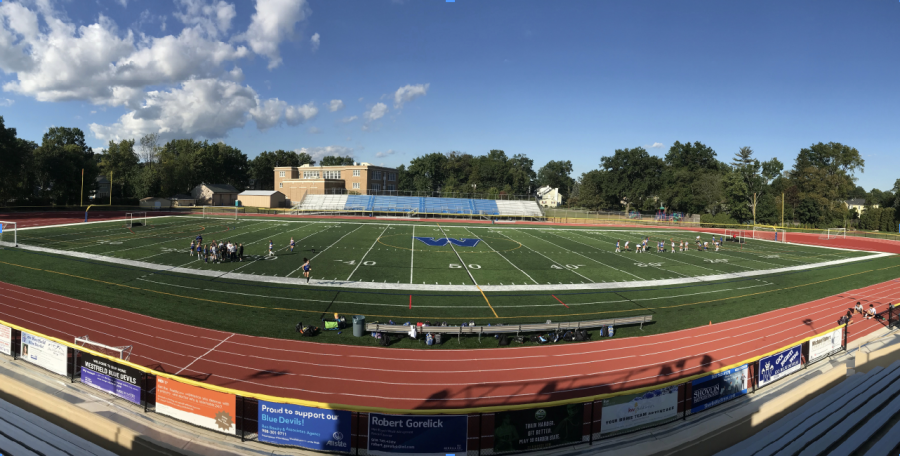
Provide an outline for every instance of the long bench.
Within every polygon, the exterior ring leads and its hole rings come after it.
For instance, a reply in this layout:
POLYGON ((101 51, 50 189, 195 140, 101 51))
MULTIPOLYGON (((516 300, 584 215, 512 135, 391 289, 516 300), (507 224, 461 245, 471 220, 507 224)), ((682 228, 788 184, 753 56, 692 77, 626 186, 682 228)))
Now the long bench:
MULTIPOLYGON (((462 336, 463 335, 479 335, 479 341, 482 335, 489 335, 509 333, 522 333, 541 332, 561 330, 591 329, 605 326, 642 325, 653 321, 653 315, 642 315, 640 316, 621 317, 599 320, 572 322, 521 324, 466 326, 429 326, 417 328, 418 332, 429 333, 437 333, 462 336)), ((397 334, 405 334, 409 332, 410 326, 372 322, 366 324, 366 331, 397 334)))

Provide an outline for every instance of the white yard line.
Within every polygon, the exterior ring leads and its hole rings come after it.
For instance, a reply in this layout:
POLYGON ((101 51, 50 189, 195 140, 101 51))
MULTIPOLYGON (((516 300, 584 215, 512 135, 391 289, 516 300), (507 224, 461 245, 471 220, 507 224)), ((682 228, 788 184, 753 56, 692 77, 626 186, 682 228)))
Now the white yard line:
MULTIPOLYGON (((507 258, 488 244, 487 241, 481 238, 481 242, 482 242, 495 253, 505 260, 517 270, 526 276, 530 280, 536 284, 539 283, 535 280, 528 274, 524 271, 518 267, 507 258)), ((465 229, 473 236, 478 236, 470 230, 465 229)))
POLYGON ((414 260, 415 244, 416 240, 415 235, 415 225, 413 225, 412 238, 411 245, 412 243, 411 250, 410 275, 410 284, 414 283, 413 282, 414 260))
MULTIPOLYGON (((123 238, 123 242, 126 242, 143 239, 156 237, 160 235, 165 235, 170 234, 164 231, 149 231, 142 235, 133 237, 123 238)), ((104 243, 95 241, 95 242, 91 244, 71 248, 66 250, 74 250, 98 246, 99 245, 104 245, 104 243)), ((175 229, 191 224, 189 223, 185 223, 170 227, 175 229)), ((81 239, 89 239, 102 237, 106 237, 109 235, 99 235, 81 239)), ((142 247, 143 246, 139 246, 121 250, 129 250, 142 247)), ((149 245, 155 245, 160 243, 158 243, 149 245)))
MULTIPOLYGON (((267 258, 263 256, 262 258, 258 258, 254 261, 250 261, 243 265, 236 268, 223 273, 220 277, 233 273, 245 267, 252 265, 259 261, 265 261, 262 259, 267 258)), ((258 242, 265 241, 266 238, 271 239, 277 236, 281 235, 285 233, 294 231, 298 229, 297 227, 292 227, 292 228, 278 233, 274 235, 266 236, 256 241, 245 244, 247 246, 254 244, 258 242)), ((309 237, 322 231, 323 230, 319 230, 295 242, 301 241, 309 237)), ((278 251, 289 249, 289 245, 281 249, 278 249, 278 251)), ((305 228, 310 225, 302 225, 299 229, 305 228)))
POLYGON ((353 274, 357 271, 359 267, 365 260, 365 259, 384 234, 384 232, 391 226, 389 225, 384 228, 381 234, 376 239, 367 251, 362 258, 357 264, 346 280, 350 280, 353 274))
MULTIPOLYGON (((669 252, 669 256, 664 257, 660 257, 661 261, 664 258, 686 265, 699 268, 704 269, 711 271, 716 271, 713 269, 709 268, 700 265, 696 265, 678 260, 672 257, 676 254, 669 252)), ((680 275, 687 277, 691 277, 691 276, 674 271, 665 270, 667 269, 658 268, 664 270, 668 272, 673 272, 680 275)), ((575 233, 578 235, 590 239, 590 238, 579 233, 575 233)), ((611 241, 614 238, 608 237, 611 241)), ((595 249, 600 250, 598 247, 594 247, 595 249)), ((685 252, 677 252, 682 254, 685 252)), ((571 240, 574 242, 579 242, 577 241, 571 240)))
POLYGON ((569 271, 583 278, 589 282, 594 284, 594 281, 586 277, 572 269, 570 269, 543 254, 520 242, 514 240, 505 234, 503 233, 498 233, 519 244, 533 252, 538 254, 547 259, 562 269, 569 271))
MULTIPOLYGON (((333 243, 317 253, 313 256, 309 258, 310 262, 318 256, 323 253, 330 248, 335 245, 343 239, 348 235, 360 229, 364 225, 360 225, 360 226, 353 230, 347 233, 333 243)), ((302 265, 290 273, 285 275, 285 279, 290 276, 299 270, 304 266, 302 265)))
POLYGON ((182 372, 187 369, 196 362, 216 349, 224 343, 236 334, 231 334, 220 342, 215 346, 202 355, 196 358, 190 363, 182 368, 177 372, 173 375, 178 375, 182 372))
MULTIPOLYGON (((540 238, 530 233, 525 233, 531 236, 549 243, 557 247, 571 252, 581 256, 602 265, 614 270, 633 276, 640 280, 645 280, 637 275, 631 273, 614 267, 606 264, 597 260, 586 256, 577 252, 567 249, 552 242, 546 239, 540 238)), ((568 238, 566 238, 554 233, 550 233, 555 236, 592 248, 596 250, 600 250, 599 248, 568 238)))
POLYGON ((459 253, 455 248, 454 244, 451 242, 449 242, 449 238, 443 228, 438 223, 438 227, 444 236, 448 240, 448 244, 449 244, 459 260, 463 267, 466 271, 476 288, 480 289, 477 282, 474 278, 468 267, 462 259, 459 253))

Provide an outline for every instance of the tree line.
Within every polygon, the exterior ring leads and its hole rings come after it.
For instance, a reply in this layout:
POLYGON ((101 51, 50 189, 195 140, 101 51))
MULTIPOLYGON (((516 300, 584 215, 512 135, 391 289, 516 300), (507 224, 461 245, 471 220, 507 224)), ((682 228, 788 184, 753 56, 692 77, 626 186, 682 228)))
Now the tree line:
MULTIPOLYGON (((752 222, 771 225, 793 222, 816 227, 857 226, 861 229, 892 231, 897 227, 900 204, 900 178, 891 190, 866 190, 856 184, 856 174, 864 170, 865 162, 857 148, 837 143, 816 143, 799 151, 790 170, 776 158, 760 162, 750 147, 740 148, 728 163, 721 161, 713 149, 700 142, 675 142, 662 158, 652 155, 642 147, 617 149, 611 155, 600 157, 598 168, 572 178, 573 168, 570 160, 551 160, 535 171, 534 161, 523 154, 508 155, 504 150, 491 150, 481 156, 456 151, 421 155, 398 167, 398 190, 400 194, 495 197, 534 194, 542 185, 560 189, 567 207, 598 211, 630 211, 699 214, 704 223, 737 224, 752 222), (842 201, 855 198, 865 199, 867 207, 863 213, 848 209, 842 201)), ((238 149, 221 142, 175 139, 161 145, 156 133, 137 140, 110 141, 103 154, 94 153, 86 144, 84 133, 78 128, 52 127, 44 135, 40 144, 17 137, 15 128, 7 128, 0 116, 0 201, 10 205, 78 204, 96 189, 95 178, 101 175, 111 179, 113 199, 127 205, 147 196, 168 197, 189 192, 200 183, 231 184, 240 191, 248 188, 274 190, 274 167, 316 164, 308 153, 281 150, 263 151, 251 160, 238 149), (85 191, 81 193, 81 170, 85 191)), ((321 159, 322 166, 353 164, 352 157, 330 156, 321 159)))

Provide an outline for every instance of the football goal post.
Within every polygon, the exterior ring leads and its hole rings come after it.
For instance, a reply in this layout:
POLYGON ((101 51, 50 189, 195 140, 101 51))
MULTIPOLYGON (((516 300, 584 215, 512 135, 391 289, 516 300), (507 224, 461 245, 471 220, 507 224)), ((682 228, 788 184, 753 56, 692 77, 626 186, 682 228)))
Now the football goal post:
POLYGON ((6 244, 7 245, 17 246, 17 226, 16 222, 12 222, 0 221, 0 245, 6 244))
POLYGON ((132 351, 132 346, 111 346, 103 344, 90 340, 88 336, 86 336, 79 338, 75 338, 75 345, 77 345, 96 352, 128 361, 132 351))
POLYGON ((830 228, 820 235, 819 239, 824 239, 828 240, 833 239, 839 239, 837 238, 844 239, 846 236, 846 228, 830 228))
POLYGON ((725 242, 737 242, 742 244, 745 243, 746 234, 744 230, 725 229, 725 242))
POLYGON ((223 206, 203 206, 203 219, 214 219, 237 220, 240 207, 223 206))
POLYGON ((126 213, 126 224, 127 228, 132 228, 135 226, 147 226, 147 212, 136 212, 134 213, 126 213))
POLYGON ((786 230, 771 226, 754 226, 752 233, 752 239, 756 239, 780 242, 786 242, 786 230))

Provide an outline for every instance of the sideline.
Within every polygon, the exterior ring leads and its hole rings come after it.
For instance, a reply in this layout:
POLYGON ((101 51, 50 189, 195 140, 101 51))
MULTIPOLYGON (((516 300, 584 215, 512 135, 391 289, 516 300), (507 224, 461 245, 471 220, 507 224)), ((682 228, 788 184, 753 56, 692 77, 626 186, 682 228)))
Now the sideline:
POLYGON ((679 285, 687 283, 707 283, 736 278, 746 278, 813 269, 887 257, 896 255, 891 253, 877 253, 870 255, 780 268, 670 279, 595 283, 543 285, 445 285, 384 283, 335 280, 311 279, 308 284, 304 278, 264 276, 240 273, 200 270, 111 257, 81 252, 67 251, 20 244, 19 249, 37 252, 68 256, 121 265, 136 267, 154 271, 160 271, 215 278, 303 286, 329 287, 350 289, 377 290, 449 291, 464 292, 537 291, 584 290, 609 290, 627 288, 640 288, 679 285))

